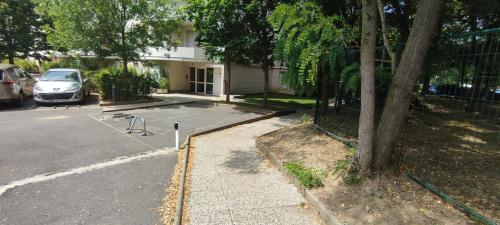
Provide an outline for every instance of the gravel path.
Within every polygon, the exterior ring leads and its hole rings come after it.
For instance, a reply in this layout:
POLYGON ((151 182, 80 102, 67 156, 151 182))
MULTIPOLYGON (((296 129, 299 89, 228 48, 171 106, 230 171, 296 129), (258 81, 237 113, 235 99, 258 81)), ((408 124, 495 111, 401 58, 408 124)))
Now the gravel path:
POLYGON ((274 118, 240 126, 196 138, 194 142, 195 157, 191 175, 192 180, 189 201, 189 212, 190 224, 285 224, 289 225, 296 224, 317 224, 316 218, 312 213, 301 206, 306 201, 294 186, 288 183, 278 170, 267 165, 257 153, 255 147, 255 138, 266 133, 276 130, 297 121, 292 117, 274 118))

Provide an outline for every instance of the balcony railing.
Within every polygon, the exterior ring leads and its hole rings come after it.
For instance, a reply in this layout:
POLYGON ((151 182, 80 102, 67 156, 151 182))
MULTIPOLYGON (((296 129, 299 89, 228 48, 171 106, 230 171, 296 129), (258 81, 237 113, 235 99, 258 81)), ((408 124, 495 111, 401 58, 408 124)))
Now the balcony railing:
POLYGON ((177 47, 169 50, 165 49, 157 49, 153 48, 149 49, 149 54, 145 54, 142 56, 146 59, 167 59, 169 58, 179 60, 196 60, 196 61, 200 60, 204 61, 205 59, 205 52, 203 48, 197 47, 177 47))

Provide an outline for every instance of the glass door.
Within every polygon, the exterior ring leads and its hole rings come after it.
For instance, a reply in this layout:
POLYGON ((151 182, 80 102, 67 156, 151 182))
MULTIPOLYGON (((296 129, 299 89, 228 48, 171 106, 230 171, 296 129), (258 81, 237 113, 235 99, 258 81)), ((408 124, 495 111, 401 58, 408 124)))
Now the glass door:
POLYGON ((189 79, 190 91, 191 92, 195 93, 208 94, 213 94, 214 72, 214 68, 206 68, 190 67, 189 79))
POLYGON ((205 93, 205 69, 203 68, 198 68, 197 71, 196 89, 196 93, 205 93))
POLYGON ((213 88, 214 72, 214 68, 207 68, 206 71, 206 94, 213 94, 213 88))
POLYGON ((191 92, 195 93, 196 91, 196 68, 194 67, 190 67, 189 81, 190 91, 191 92))

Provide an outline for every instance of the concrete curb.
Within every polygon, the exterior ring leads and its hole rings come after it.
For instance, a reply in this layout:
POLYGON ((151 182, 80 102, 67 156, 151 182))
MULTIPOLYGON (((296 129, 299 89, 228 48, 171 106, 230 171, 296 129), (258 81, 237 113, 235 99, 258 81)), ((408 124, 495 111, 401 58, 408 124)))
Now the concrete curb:
POLYGON ((304 197, 308 203, 312 205, 314 209, 319 215, 324 222, 329 225, 343 225, 322 202, 310 191, 301 186, 297 178, 285 169, 282 162, 275 156, 276 155, 267 149, 269 148, 267 145, 260 142, 256 138, 256 146, 266 157, 268 159, 276 166, 277 166, 279 171, 286 177, 288 177, 291 182, 299 191, 304 197))
POLYGON ((105 107, 106 106, 116 106, 134 104, 141 104, 150 103, 161 102, 161 100, 140 100, 122 101, 115 102, 109 101, 105 101, 101 99, 99 102, 99 106, 105 107))
POLYGON ((202 131, 201 131, 191 134, 191 137, 194 137, 207 134, 209 133, 216 132, 222 130, 245 124, 251 123, 262 120, 269 119, 274 117, 287 115, 292 114, 296 112, 295 110, 286 110, 282 111, 278 111, 262 116, 255 118, 242 121, 214 128, 202 131))
POLYGON ((283 111, 278 111, 262 116, 255 118, 242 121, 219 127, 203 131, 196 132, 188 135, 184 144, 183 145, 186 149, 185 158, 183 162, 183 166, 182 169, 178 195, 176 207, 176 216, 174 221, 174 225, 180 225, 182 222, 182 213, 184 202, 184 188, 185 184, 186 170, 189 158, 188 159, 191 143, 191 138, 194 137, 203 135, 223 130, 237 126, 250 123, 275 117, 287 115, 292 114, 296 112, 295 110, 287 110, 283 111))
POLYGON ((200 101, 186 101, 186 102, 168 103, 161 104, 157 104, 142 106, 134 106, 125 108, 115 109, 103 110, 103 112, 110 112, 125 111, 139 109, 152 108, 168 106, 182 105, 185 104, 191 104, 199 102, 200 101))
POLYGON ((182 168, 180 181, 179 184, 179 190, 177 199, 175 219, 174 221, 174 225, 181 225, 182 221, 182 211, 184 203, 184 193, 185 181, 187 169, 187 165, 189 161, 190 145, 191 136, 192 135, 188 134, 185 145, 186 150, 182 168))

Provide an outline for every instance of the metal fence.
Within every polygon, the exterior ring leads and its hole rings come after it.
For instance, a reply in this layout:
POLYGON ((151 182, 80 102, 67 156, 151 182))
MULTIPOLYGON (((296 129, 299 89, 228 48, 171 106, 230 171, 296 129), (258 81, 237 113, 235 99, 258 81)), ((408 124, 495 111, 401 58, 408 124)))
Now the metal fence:
MULTIPOLYGON (((410 112, 397 144, 393 158, 397 168, 411 173, 424 180, 431 182, 460 201, 464 202, 488 216, 496 217, 500 211, 498 207, 488 206, 487 200, 496 206, 500 205, 500 198, 498 198, 498 180, 500 180, 500 89, 500 28, 475 32, 444 36, 434 42, 427 58, 410 107, 410 112)), ((360 106, 360 89, 346 90, 354 84, 352 79, 348 81, 344 80, 338 84, 339 89, 330 91, 327 110, 320 114, 319 126, 349 142, 357 143, 360 106)), ((376 113, 375 120, 377 125, 382 112, 391 76, 387 77, 386 73, 390 73, 390 65, 383 48, 377 48, 376 113)), ((359 51, 354 47, 349 55, 351 63, 359 60, 359 51)))
MULTIPOLYGON (((410 107, 414 111, 421 111, 426 107, 430 107, 434 110, 440 110, 448 112, 445 116, 464 122, 484 123, 490 125, 499 124, 500 115, 500 28, 483 31, 444 36, 440 40, 435 42, 428 55, 421 78, 417 85, 417 91, 410 107)), ((355 141, 357 137, 357 127, 360 108, 360 90, 355 88, 347 90, 347 86, 352 85, 352 79, 349 85, 346 80, 341 79, 337 89, 329 92, 328 109, 321 114, 320 124, 341 136, 355 141)), ((390 60, 383 47, 378 47, 376 55, 376 122, 378 120, 384 105, 390 82, 390 60)), ((359 61, 359 48, 352 47, 348 56, 350 62, 359 61)), ((482 143, 477 136, 466 137, 473 143, 482 143)), ((500 140, 500 132, 495 139, 500 140)))

